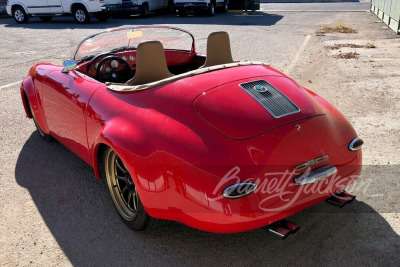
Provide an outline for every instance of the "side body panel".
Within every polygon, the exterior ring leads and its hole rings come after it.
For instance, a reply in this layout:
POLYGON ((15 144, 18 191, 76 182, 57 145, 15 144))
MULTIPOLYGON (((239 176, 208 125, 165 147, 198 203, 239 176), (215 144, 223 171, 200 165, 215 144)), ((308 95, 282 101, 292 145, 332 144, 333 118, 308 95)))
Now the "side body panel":
POLYGON ((86 113, 89 100, 93 93, 99 88, 101 84, 87 76, 73 71, 66 73, 61 73, 62 67, 52 67, 55 69, 48 74, 43 83, 42 88, 43 110, 47 125, 50 129, 51 135, 89 164, 91 164, 91 158, 88 149, 86 130, 86 113))
POLYGON ((49 13, 55 14, 58 13, 64 13, 63 4, 61 0, 46 0, 48 1, 49 9, 49 13))
POLYGON ((28 0, 25 2, 29 14, 40 14, 49 13, 48 1, 46 0, 28 0))

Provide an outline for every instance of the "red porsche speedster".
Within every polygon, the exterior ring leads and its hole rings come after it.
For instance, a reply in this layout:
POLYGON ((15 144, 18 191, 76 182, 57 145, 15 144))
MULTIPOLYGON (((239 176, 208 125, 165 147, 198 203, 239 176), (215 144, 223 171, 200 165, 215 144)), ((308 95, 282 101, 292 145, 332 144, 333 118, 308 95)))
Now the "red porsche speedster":
POLYGON ((266 226, 272 231, 284 237, 298 229, 297 225, 283 219, 325 199, 341 207, 355 198, 343 190, 361 173, 361 147, 363 143, 347 120, 335 107, 318 95, 298 84, 282 73, 261 62, 236 61, 232 58, 228 33, 216 32, 207 37, 207 55, 196 53, 194 36, 183 29, 161 26, 136 26, 109 30, 87 37, 78 45, 73 60, 64 61, 64 66, 42 63, 33 66, 21 86, 21 96, 27 116, 33 120, 42 139, 46 141, 56 139, 92 167, 97 178, 105 178, 115 207, 124 222, 134 230, 143 230, 159 219, 174 220, 198 229, 213 232, 239 232, 266 226))

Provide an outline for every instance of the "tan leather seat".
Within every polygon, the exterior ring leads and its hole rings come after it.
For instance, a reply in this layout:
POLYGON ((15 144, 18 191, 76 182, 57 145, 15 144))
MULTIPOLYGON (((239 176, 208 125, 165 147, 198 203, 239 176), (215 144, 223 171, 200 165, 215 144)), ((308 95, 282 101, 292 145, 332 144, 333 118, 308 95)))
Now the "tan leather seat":
POLYGON ((223 64, 234 63, 231 52, 229 36, 227 32, 220 31, 222 32, 216 32, 212 33, 208 36, 207 43, 207 52, 205 64, 201 67, 208 67, 223 64))
POLYGON ((134 77, 126 82, 126 84, 131 85, 139 85, 153 82, 167 78, 173 76, 169 71, 167 65, 163 47, 159 41, 147 41, 139 44, 137 48, 136 59, 136 72, 134 77))

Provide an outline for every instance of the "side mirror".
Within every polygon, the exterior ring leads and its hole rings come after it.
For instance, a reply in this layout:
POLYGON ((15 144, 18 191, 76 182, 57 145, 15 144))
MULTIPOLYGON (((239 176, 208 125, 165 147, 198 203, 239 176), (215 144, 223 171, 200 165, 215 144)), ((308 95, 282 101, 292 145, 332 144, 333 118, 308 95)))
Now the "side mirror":
POLYGON ((63 63, 64 69, 62 71, 63 73, 67 73, 75 68, 77 64, 76 65, 76 61, 72 60, 65 60, 63 63))

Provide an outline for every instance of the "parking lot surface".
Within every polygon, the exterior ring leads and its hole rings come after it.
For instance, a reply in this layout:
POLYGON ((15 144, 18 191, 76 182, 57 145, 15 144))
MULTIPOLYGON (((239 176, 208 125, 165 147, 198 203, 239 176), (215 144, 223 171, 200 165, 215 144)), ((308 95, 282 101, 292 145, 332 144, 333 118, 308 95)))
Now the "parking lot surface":
POLYGON ((205 266, 276 265, 316 266, 363 265, 398 266, 400 259, 399 155, 400 147, 398 135, 400 125, 398 121, 400 90, 398 83, 400 76, 400 39, 373 14, 366 12, 366 4, 346 3, 335 5, 336 12, 332 12, 320 3, 301 11, 294 5, 262 5, 264 11, 245 16, 241 13, 218 14, 214 17, 178 17, 172 14, 163 14, 144 19, 136 17, 110 20, 104 23, 96 22, 86 25, 76 25, 71 17, 57 17, 49 24, 34 18, 26 25, 18 25, 10 18, 0 19, 0 145, 2 153, 0 161, 0 266, 134 265, 201 265, 205 266), (364 168, 362 179, 370 184, 361 188, 353 188, 358 200, 341 210, 322 202, 289 218, 301 226, 300 231, 286 240, 280 240, 263 229, 233 234, 215 234, 199 231, 175 222, 166 222, 160 227, 149 232, 134 232, 127 228, 118 217, 109 198, 105 182, 96 180, 91 168, 57 142, 49 143, 42 142, 31 121, 25 117, 19 94, 19 84, 33 64, 40 62, 59 64, 71 57, 77 44, 86 36, 113 27, 142 24, 149 25, 161 24, 181 27, 192 32, 196 38, 198 51, 205 52, 206 38, 211 32, 224 30, 229 33, 234 58, 263 61, 288 74, 301 84, 313 90, 331 102, 348 117, 364 141, 364 168), (337 43, 375 43, 376 49, 357 48, 358 59, 339 59, 336 55, 354 50, 347 48, 336 50, 326 48, 337 43), (330 33, 319 37, 315 32, 325 24, 335 25, 338 21, 357 29, 357 33, 348 34, 330 33))

